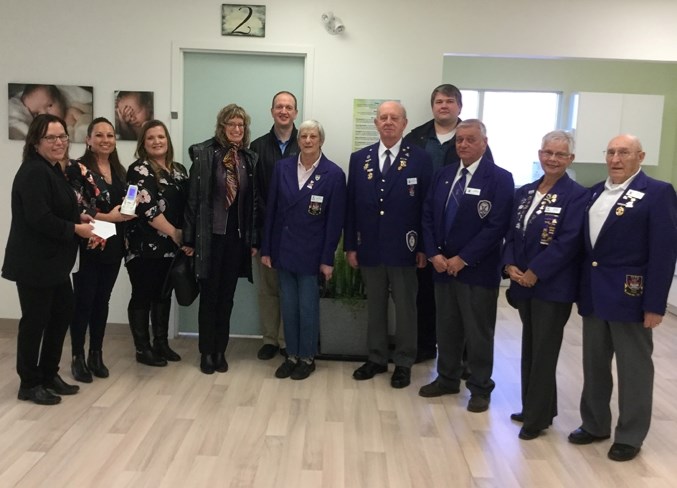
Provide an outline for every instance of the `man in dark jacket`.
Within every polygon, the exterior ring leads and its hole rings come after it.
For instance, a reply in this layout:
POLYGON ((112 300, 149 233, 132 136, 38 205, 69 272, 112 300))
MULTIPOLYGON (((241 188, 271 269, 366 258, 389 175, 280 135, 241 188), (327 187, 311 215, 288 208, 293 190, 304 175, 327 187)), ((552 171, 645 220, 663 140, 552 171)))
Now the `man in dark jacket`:
MULTIPOLYGON (((258 156, 258 161, 255 177, 258 188, 261 220, 258 224, 261 232, 264 224, 263 217, 266 212, 266 205, 269 189, 274 167, 277 161, 284 158, 297 155, 299 151, 297 139, 297 131, 294 122, 298 114, 296 97, 292 93, 282 90, 273 97, 271 111, 274 123, 270 131, 252 142, 250 147, 258 156)), ((259 254, 256 259, 259 272, 258 289, 258 294, 260 317, 263 339, 263 345, 258 352, 258 358, 264 360, 272 359, 280 349, 284 356, 285 344, 280 312, 277 271, 261 265, 259 254)))

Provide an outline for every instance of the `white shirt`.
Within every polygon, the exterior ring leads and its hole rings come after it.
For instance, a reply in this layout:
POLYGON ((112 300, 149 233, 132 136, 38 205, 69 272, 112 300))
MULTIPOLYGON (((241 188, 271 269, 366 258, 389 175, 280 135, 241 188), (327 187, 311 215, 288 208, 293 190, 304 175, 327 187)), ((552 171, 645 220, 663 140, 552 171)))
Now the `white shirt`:
POLYGON ((623 183, 619 184, 613 184, 608 176, 604 186, 605 189, 592 205, 588 211, 590 240, 593 247, 606 220, 612 208, 627 189, 632 181, 641 170, 640 169, 623 183))
POLYGON ((468 171, 466 178, 465 186, 463 190, 464 194, 469 185, 471 180, 474 173, 477 169, 481 158, 469 165, 470 166, 465 167, 462 162, 459 164, 459 168, 455 177, 451 185, 445 204, 445 209, 450 197, 455 184, 461 177, 463 168, 467 169, 468 171))
POLYGON ((299 189, 300 190, 304 185, 308 179, 316 169, 318 165, 322 155, 320 152, 320 156, 307 171, 304 166, 301 162, 301 155, 299 155, 297 167, 297 174, 299 189))
POLYGON ((530 218, 533 213, 545 195, 537 190, 533 199, 531 205, 526 214, 524 220, 523 224, 523 228, 525 229, 530 218))
POLYGON ((450 132, 446 133, 437 133, 436 131, 436 136, 440 143, 440 144, 444 144, 446 142, 450 140, 455 136, 456 130, 457 129, 455 129, 450 132))
POLYGON ((379 167, 382 173, 386 157, 386 150, 389 150, 390 152, 391 165, 394 165, 396 156, 399 154, 402 141, 402 138, 396 143, 392 147, 388 148, 381 142, 379 144, 378 155, 379 153, 379 167))

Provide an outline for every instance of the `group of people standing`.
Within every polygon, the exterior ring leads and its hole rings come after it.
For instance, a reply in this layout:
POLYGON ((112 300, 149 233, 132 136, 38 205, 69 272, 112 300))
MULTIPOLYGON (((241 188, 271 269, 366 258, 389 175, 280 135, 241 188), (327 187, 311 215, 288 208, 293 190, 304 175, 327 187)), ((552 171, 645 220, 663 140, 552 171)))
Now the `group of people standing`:
POLYGON ((259 300, 264 341, 257 357, 267 361, 279 353, 285 358, 274 374, 279 378, 306 379, 315 369, 319 329, 319 280, 332 278, 335 251, 343 230, 347 263, 362 270, 368 302, 367 361, 352 373, 359 382, 388 371, 389 360, 396 366, 389 382, 394 389, 408 387, 414 363, 437 356, 437 379, 418 390, 423 398, 459 393, 462 379, 471 393, 467 411, 486 412, 491 402, 494 338, 500 280, 509 277, 508 300, 522 318, 522 409, 510 417, 523 425, 518 436, 526 441, 540 436, 557 414, 556 367, 564 329, 575 301, 583 318, 584 383, 581 404, 582 426, 569 435, 570 443, 585 444, 610 438, 611 359, 615 354, 618 366, 620 415, 609 457, 620 462, 635 458, 649 429, 653 380, 652 329, 662 322, 677 255, 677 198, 671 185, 646 176, 640 166, 644 158, 640 140, 627 134, 613 138, 606 149, 608 180, 586 190, 566 174, 575 157, 574 138, 559 129, 544 135, 538 155, 544 176, 515 191, 512 175, 493 161, 484 124, 476 119, 461 121, 462 94, 455 86, 444 83, 431 92, 432 120, 405 135, 407 112, 398 101, 382 102, 374 120, 380 141, 351 154, 348 175, 321 152, 326 132, 314 119, 295 126, 297 98, 285 90, 272 97, 272 130, 250 144, 250 116, 234 103, 218 112, 214 137, 190 147, 191 175, 174 158, 171 138, 162 121, 146 122, 137 142, 136 160, 125 173, 116 154, 113 126, 104 118, 95 119, 89 127, 86 152, 79 161, 67 161, 68 136, 64 122, 54 115, 38 115, 30 129, 12 192, 12 221, 2 276, 17 282, 22 311, 18 340, 17 369, 21 378, 19 398, 42 404, 59 403, 60 395, 78 392, 57 374, 65 331, 71 325, 74 379, 85 382, 110 374, 103 361, 102 344, 110 296, 123 255, 133 288, 128 313, 138 362, 156 367, 181 359, 167 343, 170 300, 163 282, 178 251, 192 257, 200 289, 199 332, 200 370, 206 374, 228 371, 226 356, 235 289, 240 276, 253 280, 252 257, 259 270, 259 300), (122 214, 119 207, 128 183, 139 186, 135 215, 122 214), (104 241, 93 234, 92 220, 116 223, 117 235, 104 241), (394 344, 389 343, 388 300, 395 305, 394 344), (79 243, 80 249, 74 300, 69 277, 79 243), (85 332, 90 327, 89 356, 85 359, 85 332))

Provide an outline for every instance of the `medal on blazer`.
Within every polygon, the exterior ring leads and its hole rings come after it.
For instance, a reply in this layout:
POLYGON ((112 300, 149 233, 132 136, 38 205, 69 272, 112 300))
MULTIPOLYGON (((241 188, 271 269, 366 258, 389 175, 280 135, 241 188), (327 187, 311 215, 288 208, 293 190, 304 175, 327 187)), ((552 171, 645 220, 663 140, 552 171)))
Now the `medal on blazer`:
POLYGON ((308 209, 308 213, 315 216, 320 215, 322 208, 323 196, 319 195, 311 195, 310 203, 308 209))
POLYGON ((621 216, 625 213, 624 212, 625 208, 620 206, 616 208, 615 214, 620 217, 621 216))
POLYGON ((417 183, 417 178, 415 177, 413 178, 407 178, 408 191, 410 196, 413 197, 415 196, 415 190, 417 183))
POLYGON ((544 226, 541 233, 540 244, 543 245, 549 245, 552 241, 555 233, 558 220, 556 215, 546 214, 544 217, 544 226))

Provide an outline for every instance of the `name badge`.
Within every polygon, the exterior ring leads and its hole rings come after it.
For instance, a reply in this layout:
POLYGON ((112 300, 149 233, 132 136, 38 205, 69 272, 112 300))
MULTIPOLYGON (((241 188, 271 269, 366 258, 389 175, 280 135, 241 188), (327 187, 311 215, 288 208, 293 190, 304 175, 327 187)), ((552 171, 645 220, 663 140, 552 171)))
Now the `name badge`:
POLYGON ((561 207, 554 207, 546 206, 544 210, 546 214, 547 213, 556 214, 560 214, 561 212, 561 207))
POLYGON ((407 178, 407 185, 416 185, 417 183, 417 178, 415 177, 411 178, 407 178))
POLYGON ((465 191, 466 194, 474 195, 476 196, 480 195, 481 191, 480 189, 475 188, 467 187, 465 191))
POLYGON ((311 202, 322 203, 324 197, 320 195, 311 195, 311 202))
POLYGON ((631 198, 640 199, 642 199, 644 195, 644 192, 633 190, 632 189, 627 191, 627 196, 631 198))

